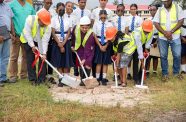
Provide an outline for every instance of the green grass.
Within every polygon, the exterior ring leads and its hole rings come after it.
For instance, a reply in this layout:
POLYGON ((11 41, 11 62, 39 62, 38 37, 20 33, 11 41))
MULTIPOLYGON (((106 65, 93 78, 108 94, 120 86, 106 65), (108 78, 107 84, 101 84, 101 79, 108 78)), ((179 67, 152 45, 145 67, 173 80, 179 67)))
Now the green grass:
MULTIPOLYGON (((119 122, 136 121, 134 122, 143 121, 150 121, 154 117, 162 114, 169 111, 186 112, 186 80, 180 81, 172 76, 170 77, 170 81, 166 83, 162 83, 160 79, 162 75, 158 74, 158 77, 152 77, 146 81, 147 85, 149 86, 150 92, 147 94, 151 99, 152 104, 138 105, 132 108, 122 108, 118 107, 110 108, 106 108, 95 106, 87 106, 77 103, 73 103, 65 101, 58 103, 54 102, 51 95, 48 90, 46 86, 42 85, 38 87, 31 86, 26 80, 17 82, 16 84, 6 84, 4 88, 0 88, 0 121, 9 122, 16 122, 20 121, 25 122, 29 121, 38 122, 73 122, 71 121, 80 122, 119 122)), ((110 79, 113 74, 111 70, 108 75, 110 79)), ((133 83, 129 81, 129 87, 133 87, 133 83)), ((160 66, 158 67, 159 72, 160 74, 160 66)), ((172 67, 172 61, 169 66, 172 67)))
POLYGON ((65 101, 59 103, 55 103, 52 98, 46 86, 42 85, 38 87, 31 86, 27 81, 20 81, 15 84, 6 84, 5 88, 0 88, 0 121, 11 122, 24 121, 45 122, 69 121, 69 122, 73 121, 77 121, 77 122, 81 121, 100 122, 110 122, 134 121, 149 121, 153 117, 162 113, 175 110, 180 112, 182 111, 186 111, 186 81, 179 81, 173 78, 167 83, 161 83, 160 79, 153 77, 147 81, 150 88, 150 92, 149 94, 152 99, 152 105, 146 105, 136 106, 132 108, 122 108, 118 107, 110 108, 106 108, 94 106, 85 106, 78 103, 72 103, 65 101))

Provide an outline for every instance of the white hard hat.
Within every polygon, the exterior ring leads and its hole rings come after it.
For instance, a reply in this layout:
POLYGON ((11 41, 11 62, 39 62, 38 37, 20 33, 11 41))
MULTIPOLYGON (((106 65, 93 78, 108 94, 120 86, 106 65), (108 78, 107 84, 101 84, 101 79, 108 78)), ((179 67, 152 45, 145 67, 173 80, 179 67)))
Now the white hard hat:
POLYGON ((91 22, 88 16, 83 16, 80 20, 80 25, 87 25, 91 24, 91 22))

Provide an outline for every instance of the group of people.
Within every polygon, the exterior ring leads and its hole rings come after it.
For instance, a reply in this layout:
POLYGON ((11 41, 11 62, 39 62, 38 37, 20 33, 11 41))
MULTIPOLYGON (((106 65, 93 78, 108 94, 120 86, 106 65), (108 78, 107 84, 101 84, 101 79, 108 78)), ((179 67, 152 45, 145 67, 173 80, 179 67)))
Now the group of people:
MULTIPOLYGON (((88 76, 92 75, 96 78, 100 85, 107 85, 108 80, 107 75, 108 66, 112 63, 112 58, 116 63, 116 68, 118 75, 120 78, 120 86, 127 87, 127 79, 133 79, 136 84, 140 84, 141 74, 142 68, 147 70, 146 74, 149 76, 150 61, 153 59, 153 74, 157 75, 158 57, 161 61, 162 75, 162 81, 168 81, 169 76, 168 69, 168 48, 171 47, 173 58, 173 75, 182 81, 183 77, 182 74, 186 74, 186 19, 183 9, 171 0, 162 0, 163 5, 157 4, 152 4, 148 6, 152 17, 144 20, 137 14, 138 8, 136 4, 130 4, 130 16, 124 16, 125 8, 123 3, 117 5, 116 13, 105 7, 107 6, 108 0, 99 0, 100 5, 92 11, 86 9, 87 0, 78 0, 78 8, 74 9, 74 4, 69 1, 65 3, 59 2, 56 6, 55 12, 53 14, 50 8, 52 4, 52 0, 43 0, 44 7, 36 13, 32 6, 24 0, 15 0, 8 5, 8 4, 0 0, 0 27, 6 24, 9 33, 10 31, 11 39, 4 40, 3 36, 0 36, 0 86, 4 86, 5 82, 15 83, 18 79, 18 58, 21 53, 21 69, 19 75, 19 79, 25 79, 28 75, 28 80, 34 85, 38 85, 46 81, 46 77, 49 81, 53 81, 53 70, 43 61, 47 59, 62 75, 67 75, 70 73, 70 69, 73 68, 75 77, 80 75, 81 80, 85 78, 84 73, 80 65, 83 65, 88 76), (150 54, 145 67, 144 64, 144 53, 150 54), (9 80, 7 77, 7 68, 8 62, 9 60, 9 80), (39 59, 38 68, 38 73, 36 73, 36 69, 37 59, 39 59), (131 64, 133 64, 133 73, 131 73, 131 64), (76 55, 80 57, 81 62, 79 62, 76 55), (18 53, 21 47, 22 52, 18 53), (139 66, 139 59, 140 61, 140 69, 139 66)), ((59 81, 58 87, 65 85, 59 81)), ((85 84, 82 81, 80 86, 85 84)))

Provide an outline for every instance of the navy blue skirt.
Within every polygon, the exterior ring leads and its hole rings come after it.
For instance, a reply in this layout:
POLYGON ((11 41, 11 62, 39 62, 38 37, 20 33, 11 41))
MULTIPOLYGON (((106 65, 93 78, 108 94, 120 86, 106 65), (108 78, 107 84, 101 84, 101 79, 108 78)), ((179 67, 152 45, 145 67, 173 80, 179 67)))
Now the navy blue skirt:
POLYGON ((64 46, 65 50, 65 52, 63 53, 61 53, 60 49, 55 41, 52 46, 53 46, 52 50, 52 54, 51 59, 52 57, 51 61, 52 65, 57 68, 69 68, 74 66, 72 58, 72 54, 71 47, 69 39, 64 46))
POLYGON ((96 64, 102 64, 107 65, 112 63, 111 56, 113 55, 112 44, 113 43, 109 43, 108 47, 107 48, 106 52, 102 52, 99 47, 98 44, 95 49, 94 62, 96 64))
POLYGON ((184 56, 186 56, 186 44, 184 44, 182 43, 181 51, 181 55, 184 56))

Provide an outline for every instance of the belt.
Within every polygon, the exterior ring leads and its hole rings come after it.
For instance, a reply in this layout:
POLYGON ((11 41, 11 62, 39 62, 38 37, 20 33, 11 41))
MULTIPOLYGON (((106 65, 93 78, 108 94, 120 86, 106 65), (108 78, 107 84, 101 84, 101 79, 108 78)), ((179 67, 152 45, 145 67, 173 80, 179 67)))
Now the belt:
MULTIPOLYGON (((97 36, 97 38, 101 39, 101 36, 97 36)), ((104 39, 106 39, 105 36, 104 39)))
POLYGON ((182 25, 182 27, 186 29, 186 25, 182 25))
MULTIPOLYGON (((61 34, 61 32, 59 31, 55 31, 55 34, 61 34)), ((69 33, 67 32, 67 31, 63 33, 65 34, 69 33)))

